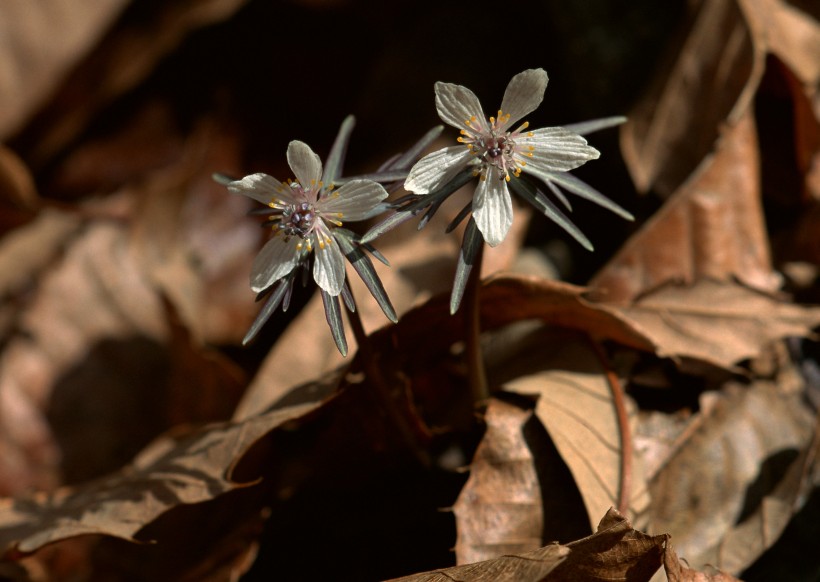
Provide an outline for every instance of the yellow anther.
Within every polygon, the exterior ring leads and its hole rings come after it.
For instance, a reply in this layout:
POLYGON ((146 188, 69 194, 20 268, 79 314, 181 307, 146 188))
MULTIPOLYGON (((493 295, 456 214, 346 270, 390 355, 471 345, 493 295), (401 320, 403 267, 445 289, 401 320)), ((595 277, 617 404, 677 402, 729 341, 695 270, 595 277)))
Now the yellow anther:
POLYGON ((486 181, 486 175, 484 174, 483 173, 480 177, 481 182, 486 181))
MULTIPOLYGON (((525 128, 529 127, 529 123, 530 122, 526 121, 521 125, 521 129, 527 129, 525 128)), ((530 134, 531 136, 531 131, 530 134)))
POLYGON ((491 123, 491 124, 495 124, 495 117, 492 117, 492 115, 489 119, 491 123))
POLYGON ((533 153, 532 152, 528 152, 526 155, 529 157, 533 157, 533 153))
POLYGON ((503 113, 501 109, 499 109, 497 113, 498 119, 503 118, 503 113))
POLYGON ((528 132, 527 135, 528 137, 532 137, 534 136, 534 132, 528 132))
POLYGON ((325 242, 321 239, 318 241, 320 250, 324 250, 325 248, 325 242))
POLYGON ((528 146, 528 150, 530 151, 534 151, 535 147, 534 149, 534 146, 528 146))
POLYGON ((467 135, 467 134, 466 130, 462 130, 464 129, 460 130, 460 134, 463 135, 467 135))
POLYGON ((458 137, 457 140, 457 142, 462 143, 464 143, 465 140, 461 137, 458 137))
POLYGON ((511 177, 510 179, 510 177, 509 174, 505 175, 505 178, 506 182, 510 182, 511 177))
POLYGON ((527 162, 522 160, 521 162, 520 160, 520 164, 522 167, 527 165, 527 162))
POLYGON ((296 248, 297 251, 301 251, 303 247, 303 243, 302 242, 298 242, 300 243, 297 243, 296 248))

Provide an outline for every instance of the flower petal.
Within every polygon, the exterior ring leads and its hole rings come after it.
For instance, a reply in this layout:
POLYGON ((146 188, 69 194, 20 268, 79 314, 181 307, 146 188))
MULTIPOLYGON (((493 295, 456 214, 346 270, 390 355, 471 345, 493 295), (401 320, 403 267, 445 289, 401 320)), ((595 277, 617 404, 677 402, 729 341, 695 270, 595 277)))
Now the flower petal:
POLYGON ((254 260, 251 271, 251 289, 258 293, 268 288, 277 280, 291 272, 300 261, 296 247, 299 241, 299 237, 290 237, 288 241, 282 235, 277 234, 265 244, 254 260))
POLYGON ((441 119, 446 123, 459 129, 470 129, 466 122, 473 117, 482 125, 486 124, 486 119, 478 99, 474 93, 469 89, 460 85, 441 82, 436 82, 435 87, 435 100, 438 113, 441 119))
POLYGON ((371 180, 357 179, 346 183, 337 190, 321 200, 317 206, 322 213, 341 213, 340 220, 347 221, 363 220, 369 218, 381 209, 379 203, 389 196, 387 191, 379 184, 371 180))
POLYGON ((546 72, 541 68, 527 70, 514 76, 507 86, 501 105, 501 110, 505 115, 510 114, 509 119, 499 127, 502 131, 536 109, 542 101, 544 93, 548 83, 548 77, 546 72))
POLYGON ((473 203, 473 217, 486 242, 493 248, 503 241, 512 224, 513 216, 512 201, 505 181, 495 166, 489 166, 485 180, 480 180, 475 192, 473 203))
POLYGON ((345 277, 345 268, 344 257, 335 239, 329 235, 327 229, 321 229, 315 234, 324 241, 324 249, 317 243, 314 249, 313 277, 318 286, 332 296, 338 296, 341 292, 345 277))
POLYGON ((459 145, 440 149, 425 156, 412 167, 404 184, 404 189, 417 194, 427 194, 434 191, 451 180, 471 162, 472 155, 467 147, 463 145, 459 145))
POLYGON ((560 127, 538 129, 523 135, 516 139, 516 152, 513 157, 518 162, 524 161, 522 171, 531 173, 557 171, 569 171, 582 165, 587 161, 598 158, 601 154, 596 149, 588 145, 585 139, 579 135, 560 127))
POLYGON ((264 173, 257 173, 246 176, 240 180, 230 182, 227 187, 230 192, 247 196, 263 204, 267 205, 275 199, 282 199, 292 203, 292 197, 290 193, 290 188, 280 182, 274 178, 264 173))
POLYGON ((306 190, 311 190, 317 187, 318 183, 321 179, 322 171, 322 164, 318 155, 314 153, 308 145, 300 141, 291 141, 287 150, 287 155, 288 163, 295 176, 298 183, 306 190))

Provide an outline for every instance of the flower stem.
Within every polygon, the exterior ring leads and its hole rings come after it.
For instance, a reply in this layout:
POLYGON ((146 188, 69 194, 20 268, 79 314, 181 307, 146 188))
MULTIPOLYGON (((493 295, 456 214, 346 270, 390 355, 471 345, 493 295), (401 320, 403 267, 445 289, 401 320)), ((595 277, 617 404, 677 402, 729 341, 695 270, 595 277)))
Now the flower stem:
POLYGON ((419 441, 418 431, 415 431, 408 420, 406 412, 401 408, 388 387, 381 368, 376 361, 376 356, 369 338, 364 329, 358 310, 352 312, 347 310, 347 316, 355 337, 358 347, 358 356, 362 363, 367 380, 367 384, 372 388, 374 394, 390 422, 399 432, 404 443, 416 459, 424 466, 429 466, 431 461, 426 450, 419 441))
POLYGON ((468 376, 474 403, 479 404, 489 399, 489 391, 480 340, 480 297, 481 269, 484 250, 483 242, 479 246, 465 287, 464 298, 465 351, 468 370, 468 376))

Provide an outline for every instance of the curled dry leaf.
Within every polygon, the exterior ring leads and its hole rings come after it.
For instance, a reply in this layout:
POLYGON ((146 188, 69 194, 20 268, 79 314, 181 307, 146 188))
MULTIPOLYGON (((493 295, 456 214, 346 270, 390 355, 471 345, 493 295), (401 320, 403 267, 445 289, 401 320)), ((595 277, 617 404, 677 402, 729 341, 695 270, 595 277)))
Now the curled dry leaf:
POLYGON ((815 418, 798 393, 785 393, 772 383, 759 381, 748 387, 731 384, 703 404, 704 411, 697 419, 697 427, 653 479, 651 486, 653 527, 672 536, 681 554, 693 568, 700 568, 709 564, 735 574, 747 566, 778 538, 796 509, 795 504, 806 486, 805 461, 812 439, 815 418))
POLYGON ((608 364, 601 359, 602 353, 593 348, 591 342, 579 334, 558 333, 541 327, 507 345, 507 357, 499 359, 488 353, 488 358, 495 371, 493 375, 505 390, 528 396, 537 396, 536 415, 547 431, 572 474, 583 499, 590 521, 590 531, 596 524, 594 517, 614 506, 626 505, 632 515, 644 515, 649 503, 648 489, 640 467, 632 462, 631 428, 620 424, 627 419, 625 410, 619 412, 614 390, 623 390, 618 386, 610 386, 608 364))
POLYGON ((33 3, 22 0, 13 0, 0 6, 0 22, 4 22, 0 55, 0 102, 4 103, 0 116, 0 141, 21 127, 36 107, 40 106, 66 74, 94 45, 127 4, 129 0, 92 0, 79 5, 71 0, 49 0, 33 3))
POLYGON ((456 558, 458 564, 467 564, 506 554, 517 554, 541 547, 544 528, 540 486, 533 456, 525 438, 524 426, 532 417, 532 412, 497 399, 490 399, 485 414, 486 430, 475 452, 470 468, 470 476, 453 507, 457 525, 456 558))
POLYGON ((506 555, 490 560, 412 575, 394 579, 388 582, 538 582, 552 579, 547 576, 566 558, 569 551, 566 547, 554 544, 533 551, 515 555, 506 555))
POLYGON ((668 582, 740 582, 738 579, 724 572, 718 571, 712 574, 698 571, 687 567, 681 564, 672 544, 668 542, 664 556, 664 567, 668 582))
POLYGON ((820 322, 820 308, 789 303, 778 297, 734 283, 702 279, 689 286, 668 284, 645 295, 628 306, 620 307, 599 304, 603 308, 617 314, 652 341, 659 356, 696 358, 726 368, 733 368, 739 361, 757 356, 772 342, 787 337, 807 337, 820 322))
POLYGON ((755 288, 773 291, 780 287, 780 279, 772 270, 760 196, 758 146, 753 116, 749 111, 733 125, 723 130, 715 155, 708 156, 659 211, 641 227, 590 282, 595 297, 603 301, 616 303, 634 300, 643 293, 669 282, 691 283, 701 278, 724 280, 738 279, 755 288))
POLYGON ((762 55, 756 53, 752 34, 736 0, 718 0, 691 5, 695 14, 687 22, 690 26, 684 35, 678 37, 678 46, 670 47, 675 62, 661 69, 661 76, 628 116, 629 122, 622 127, 621 142, 623 155, 637 188, 643 192, 652 188, 666 196, 674 192, 712 150, 720 128, 724 123, 735 124, 747 110, 763 73, 762 55))
POLYGON ((664 534, 651 536, 632 528, 631 523, 612 507, 601 520, 595 533, 588 537, 565 545, 571 550, 569 556, 545 578, 544 582, 567 582, 580 580, 599 581, 623 580, 625 582, 645 582, 660 568, 662 558, 669 536, 664 534))
POLYGON ((142 452, 131 465, 118 474, 74 488, 63 488, 50 495, 40 494, 27 498, 6 499, 0 502, 0 550, 7 559, 34 552, 47 544, 80 535, 97 534, 135 541, 138 531, 162 514, 179 505, 202 502, 242 486, 231 481, 231 469, 254 442, 285 423, 300 419, 317 408, 318 403, 309 403, 275 410, 241 422, 209 425, 179 440, 160 439, 142 452))

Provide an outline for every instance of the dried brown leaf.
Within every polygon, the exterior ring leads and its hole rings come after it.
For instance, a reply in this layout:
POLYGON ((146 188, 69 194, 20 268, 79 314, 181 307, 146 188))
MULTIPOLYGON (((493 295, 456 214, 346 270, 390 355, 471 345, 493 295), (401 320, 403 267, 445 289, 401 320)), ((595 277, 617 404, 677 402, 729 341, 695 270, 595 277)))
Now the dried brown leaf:
POLYGON ((50 0, 34 3, 23 0, 5 1, 0 9, 0 22, 4 22, 0 58, 0 101, 4 104, 0 116, 0 139, 4 139, 20 128, 34 110, 48 98, 66 74, 94 45, 127 4, 129 0, 93 0, 79 4, 70 0, 50 0))
POLYGON ((712 149, 720 128, 726 123, 732 126, 746 113, 763 73, 763 60, 755 48, 755 40, 735 0, 717 0, 692 4, 694 13, 688 21, 689 27, 673 48, 674 62, 660 69, 660 75, 655 85, 628 116, 629 122, 622 127, 621 142, 624 158, 638 190, 646 191, 652 188, 667 196, 679 188, 712 149))
POLYGON ((475 452, 470 468, 470 477, 462 489, 453 509, 456 518, 457 538, 455 549, 457 564, 467 564, 506 554, 518 554, 542 547, 543 515, 540 486, 533 456, 524 436, 524 425, 532 418, 532 412, 499 400, 490 399, 485 415, 486 430, 475 452))
POLYGON ((671 543, 668 543, 664 556, 664 568, 669 582, 740 582, 738 579, 724 572, 718 571, 713 574, 697 571, 682 565, 671 543))
POLYGON ((81 535, 98 534, 134 541, 139 530, 167 511, 181 504, 200 503, 242 486, 231 481, 231 469, 254 442, 283 424, 302 418, 316 408, 320 403, 309 403, 275 410, 241 422, 210 425, 176 441, 169 438, 160 439, 141 453, 130 466, 119 474, 72 489, 63 488, 50 495, 38 494, 28 498, 5 499, 0 502, 0 548, 7 559, 37 551, 46 544, 81 535))
POLYGON ((690 283, 705 277, 726 280, 737 278, 753 287, 773 291, 779 287, 780 279, 772 270, 768 242, 760 199, 758 145, 753 116, 747 112, 735 124, 723 130, 714 155, 707 157, 659 211, 628 241, 590 282, 596 297, 608 302, 623 302, 633 300, 642 293, 671 281, 690 283))
POLYGON ((545 578, 544 582, 558 582, 584 580, 589 582, 620 580, 627 582, 646 582, 659 569, 669 535, 651 536, 632 528, 631 524, 614 509, 610 509, 599 524, 596 533, 586 538, 565 545, 571 550, 569 556, 545 578))
POLYGON ((566 557, 569 551, 566 547, 557 544, 553 544, 536 550, 516 555, 506 555, 490 560, 412 575, 390 580, 389 582, 539 582, 543 580, 550 580, 549 575, 566 557))
POLYGON ((707 393, 709 399, 702 402, 703 409, 688 437, 651 482, 653 528, 672 535, 680 554, 697 570, 708 564, 736 574, 749 565, 777 539, 796 509, 795 504, 805 486, 804 464, 813 433, 814 417, 797 393, 785 393, 770 382, 758 381, 748 387, 730 384, 719 394, 707 393), (765 483, 778 484, 767 493, 765 483))
POLYGON ((508 358, 504 361, 490 360, 503 380, 503 389, 524 395, 537 396, 536 413, 571 472, 583 499, 590 521, 590 531, 597 525, 594 517, 619 504, 624 498, 632 515, 644 514, 649 502, 647 485, 638 466, 631 462, 633 452, 624 450, 623 437, 630 435, 630 428, 621 426, 613 392, 617 388, 609 385, 607 368, 600 355, 583 336, 556 333, 542 327, 512 343, 507 340, 508 358))
POLYGON ((759 355, 764 348, 775 341, 789 336, 804 337, 811 335, 812 329, 820 324, 820 308, 789 303, 775 296, 732 283, 703 279, 690 286, 666 285, 644 296, 627 307, 601 306, 624 318, 654 343, 658 355, 665 357, 683 357, 694 358, 730 369, 740 361, 759 355))

